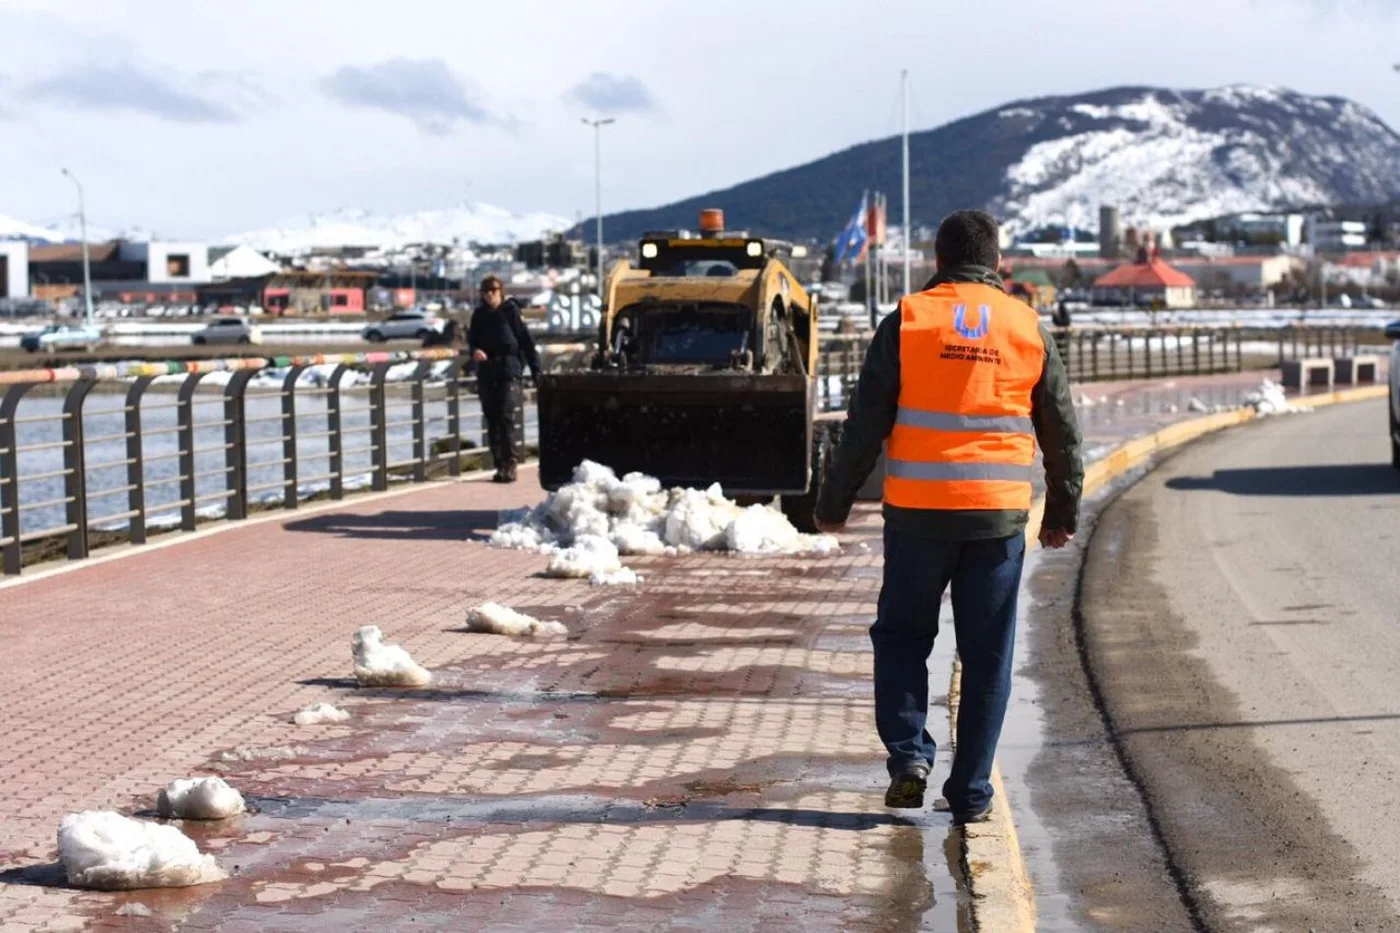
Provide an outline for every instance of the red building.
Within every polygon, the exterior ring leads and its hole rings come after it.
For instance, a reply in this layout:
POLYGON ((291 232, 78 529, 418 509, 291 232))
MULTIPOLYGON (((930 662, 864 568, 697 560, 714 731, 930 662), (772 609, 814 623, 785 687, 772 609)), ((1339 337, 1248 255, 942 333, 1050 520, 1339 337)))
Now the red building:
POLYGON ((1136 262, 1121 265, 1096 279, 1092 288, 1092 303, 1096 305, 1119 306, 1145 306, 1169 308, 1193 307, 1196 303, 1196 282, 1192 277, 1174 268, 1153 254, 1150 258, 1144 252, 1136 262))

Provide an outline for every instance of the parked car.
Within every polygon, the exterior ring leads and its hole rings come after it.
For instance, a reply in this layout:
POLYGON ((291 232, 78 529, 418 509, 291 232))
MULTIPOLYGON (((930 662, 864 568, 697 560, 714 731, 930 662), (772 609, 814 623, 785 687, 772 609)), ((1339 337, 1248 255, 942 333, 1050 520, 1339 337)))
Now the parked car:
POLYGON ((1392 341, 1389 370, 1390 388, 1389 423, 1392 452, 1392 462, 1395 469, 1400 470, 1400 321, 1394 321, 1386 327, 1385 333, 1392 341))
POLYGON ((195 345, 216 344, 261 344, 262 338, 261 328, 242 317, 224 317, 212 321, 203 328, 193 334, 192 341, 195 345))
POLYGON ((20 347, 29 352, 72 350, 90 351, 102 342, 102 333, 98 328, 75 324, 51 324, 39 330, 27 333, 21 336, 20 347))
POLYGON ((376 343, 399 339, 410 339, 422 341, 432 333, 442 331, 443 320, 420 309, 414 309, 396 312, 383 321, 368 324, 362 331, 362 339, 376 343))

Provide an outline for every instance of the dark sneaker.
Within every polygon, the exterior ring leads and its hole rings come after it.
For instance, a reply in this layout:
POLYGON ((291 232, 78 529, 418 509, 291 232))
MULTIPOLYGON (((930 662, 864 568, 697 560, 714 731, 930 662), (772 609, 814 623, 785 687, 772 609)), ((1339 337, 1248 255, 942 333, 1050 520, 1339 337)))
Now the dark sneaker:
POLYGON ((503 473, 504 477, 503 482, 509 483, 513 483, 517 481, 517 469, 515 463, 508 463, 503 468, 503 473))
POLYGON ((990 799, 984 808, 976 812, 953 811, 946 799, 939 797, 934 804, 934 810, 941 812, 948 812, 952 814, 952 824, 959 826, 974 823, 988 822, 993 811, 993 803, 990 799))
POLYGON ((927 783, 928 768, 921 765, 913 765, 893 775, 885 795, 885 805, 890 808, 907 809, 917 809, 922 807, 927 783))

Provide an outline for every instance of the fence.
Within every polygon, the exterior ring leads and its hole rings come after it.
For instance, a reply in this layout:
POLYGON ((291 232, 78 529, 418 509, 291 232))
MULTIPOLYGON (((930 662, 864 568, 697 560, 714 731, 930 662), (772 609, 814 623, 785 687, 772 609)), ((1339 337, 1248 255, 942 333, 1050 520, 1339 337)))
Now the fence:
POLYGON ((0 571, 19 574, 26 543, 63 538, 70 560, 88 556, 91 529, 123 530, 134 544, 145 543, 154 516, 178 516, 176 521, 154 524, 190 530, 211 514, 242 520, 258 505, 296 508, 303 498, 319 492, 338 500, 357 480, 375 490, 387 489, 392 477, 422 482, 433 468, 459 475, 462 451, 477 446, 466 438, 481 435, 480 413, 463 411, 463 390, 473 386, 455 349, 91 366, 0 373, 0 571), (86 404, 97 390, 118 404, 91 410, 86 404))
MULTIPOLYGON (((1092 326, 1079 328, 1057 328, 1050 331, 1072 382, 1090 382, 1217 374, 1280 365, 1286 360, 1313 357, 1342 357, 1356 354, 1365 334, 1376 333, 1362 328, 1330 326, 1313 327, 1251 328, 1237 326, 1125 327, 1092 326)), ((869 344, 868 335, 826 337, 820 350, 818 395, 821 408, 828 410, 844 405, 849 391, 854 385, 869 344)))

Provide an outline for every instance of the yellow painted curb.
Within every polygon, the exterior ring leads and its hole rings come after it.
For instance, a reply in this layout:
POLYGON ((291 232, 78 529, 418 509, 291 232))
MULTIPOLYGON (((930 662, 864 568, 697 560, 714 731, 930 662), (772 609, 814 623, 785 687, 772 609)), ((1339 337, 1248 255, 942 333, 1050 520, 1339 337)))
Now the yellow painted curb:
MULTIPOLYGON (((974 929, 988 933, 1034 933, 1036 926, 1034 891, 1019 843, 999 766, 994 762, 992 781, 997 804, 989 821, 965 829, 965 855, 974 929)), ((1174 424, 1147 436, 1126 441, 1107 456, 1089 465, 1085 470, 1084 493, 1085 497, 1145 462, 1155 454, 1167 452, 1206 435, 1251 421, 1258 417, 1252 409, 1241 409, 1203 416, 1174 424)), ((1385 397, 1389 390, 1386 384, 1302 397, 1291 401, 1315 408, 1385 397)), ((961 668, 955 659, 949 694, 950 734, 955 735, 961 668)), ((1038 529, 1043 518, 1044 498, 1033 503, 1027 526, 1028 530, 1038 529)), ((1038 540, 1027 534, 1027 552, 1039 548, 1038 540)))

